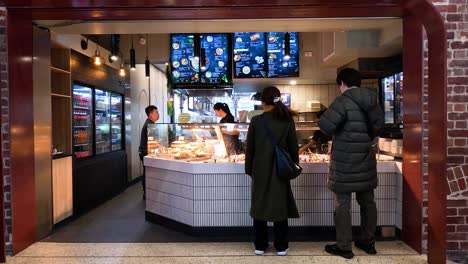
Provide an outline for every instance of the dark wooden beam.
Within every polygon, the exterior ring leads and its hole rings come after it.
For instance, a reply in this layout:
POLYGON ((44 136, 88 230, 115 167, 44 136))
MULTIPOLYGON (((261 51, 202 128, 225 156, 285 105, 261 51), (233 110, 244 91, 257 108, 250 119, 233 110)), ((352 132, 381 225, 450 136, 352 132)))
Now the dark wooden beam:
POLYGON ((403 54, 404 76, 404 91, 403 102, 404 112, 403 121, 404 125, 403 130, 403 193, 402 216, 402 240, 419 253, 422 253, 423 198, 423 172, 422 168, 423 164, 423 136, 422 131, 423 105, 422 101, 423 95, 423 30, 422 23, 415 17, 409 16, 404 18, 403 25, 403 54))
POLYGON ((12 225, 13 235, 13 253, 15 254, 21 251, 36 241, 36 214, 35 191, 34 152, 34 129, 32 65, 33 41, 32 18, 30 10, 21 10, 17 11, 9 11, 7 16, 8 30, 8 57, 10 121, 10 138, 11 146, 10 150, 11 162, 12 225))

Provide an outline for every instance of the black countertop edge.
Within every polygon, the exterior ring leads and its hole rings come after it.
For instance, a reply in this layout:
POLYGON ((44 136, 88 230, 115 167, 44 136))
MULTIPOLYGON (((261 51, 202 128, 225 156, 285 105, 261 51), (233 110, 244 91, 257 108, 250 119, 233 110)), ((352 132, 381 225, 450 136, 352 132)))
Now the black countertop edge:
POLYGON ((52 159, 58 159, 67 157, 72 156, 72 154, 64 153, 60 154, 52 155, 52 159))

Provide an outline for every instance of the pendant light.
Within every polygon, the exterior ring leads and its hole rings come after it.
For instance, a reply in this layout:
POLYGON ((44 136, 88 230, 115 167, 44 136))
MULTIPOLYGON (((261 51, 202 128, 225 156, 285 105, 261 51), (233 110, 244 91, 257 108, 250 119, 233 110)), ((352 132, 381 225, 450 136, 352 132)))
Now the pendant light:
POLYGON ((111 37, 111 53, 109 56, 109 61, 112 63, 118 60, 119 58, 118 54, 119 50, 118 45, 118 35, 114 34, 112 34, 111 37))
POLYGON ((121 77, 125 77, 126 75, 126 71, 124 67, 124 65, 122 62, 120 65, 119 74, 121 77))
POLYGON ((96 49, 95 54, 92 58, 93 63, 97 66, 99 66, 105 63, 105 59, 101 56, 100 55, 99 46, 100 45, 96 44, 96 49))
POLYGON ((130 50, 130 60, 131 70, 134 71, 136 70, 136 63, 135 54, 135 50, 133 46, 133 35, 131 35, 131 38, 132 46, 130 50))
POLYGON ((148 34, 146 34, 146 52, 145 69, 145 77, 148 78, 150 77, 150 63, 148 57, 148 49, 149 43, 148 38, 148 34))
POLYGON ((201 65, 201 69, 204 70, 206 69, 206 52, 205 48, 202 48, 201 50, 200 57, 201 65))
POLYGON ((200 34, 194 34, 194 59, 199 59, 200 57, 200 34))
POLYGON ((288 32, 286 32, 284 36, 284 58, 285 60, 289 60, 290 58, 290 33, 288 32))

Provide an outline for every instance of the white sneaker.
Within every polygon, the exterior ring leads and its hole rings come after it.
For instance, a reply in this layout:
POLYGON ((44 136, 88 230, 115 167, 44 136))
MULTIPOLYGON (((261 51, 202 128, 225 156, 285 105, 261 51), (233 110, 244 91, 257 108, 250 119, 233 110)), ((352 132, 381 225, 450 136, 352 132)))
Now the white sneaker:
POLYGON ((266 249, 262 250, 257 250, 256 248, 255 253, 257 255, 263 255, 265 252, 266 251, 270 248, 270 245, 268 245, 266 249))
POLYGON ((286 256, 288 252, 289 248, 283 251, 278 251, 277 254, 279 256, 286 256))
POLYGON ((255 250, 255 255, 263 255, 265 252, 265 250, 255 250))

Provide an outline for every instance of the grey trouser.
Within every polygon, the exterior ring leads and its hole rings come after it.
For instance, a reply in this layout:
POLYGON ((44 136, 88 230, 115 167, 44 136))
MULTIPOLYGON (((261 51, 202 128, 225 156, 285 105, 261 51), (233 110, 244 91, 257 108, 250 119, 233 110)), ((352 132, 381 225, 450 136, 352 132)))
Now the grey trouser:
MULTIPOLYGON (((351 212, 350 208, 351 204, 351 193, 335 193, 335 207, 334 218, 336 230, 336 238, 338 247, 343 250, 352 250, 352 233, 351 212)), ((377 210, 374 198, 374 190, 369 190, 371 191, 356 192, 356 199, 360 207, 361 225, 361 232, 360 241, 366 244, 374 242, 377 220, 377 210)))

